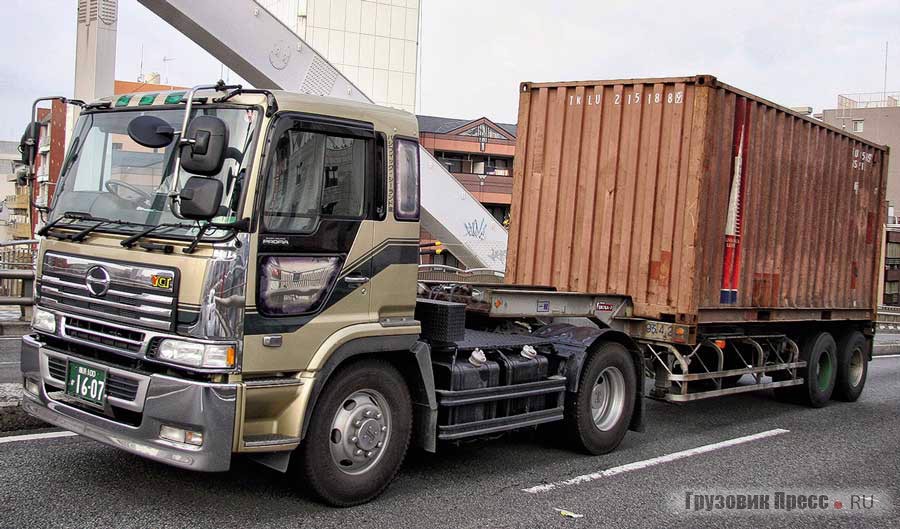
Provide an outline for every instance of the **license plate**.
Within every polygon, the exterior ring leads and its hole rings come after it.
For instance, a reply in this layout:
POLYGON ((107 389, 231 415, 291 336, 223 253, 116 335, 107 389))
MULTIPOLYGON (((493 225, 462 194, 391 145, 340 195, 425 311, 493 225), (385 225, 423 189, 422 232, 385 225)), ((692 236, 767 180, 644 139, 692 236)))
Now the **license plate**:
POLYGON ((107 374, 105 370, 85 365, 71 359, 68 363, 66 393, 69 395, 93 405, 103 407, 106 399, 105 390, 107 374))

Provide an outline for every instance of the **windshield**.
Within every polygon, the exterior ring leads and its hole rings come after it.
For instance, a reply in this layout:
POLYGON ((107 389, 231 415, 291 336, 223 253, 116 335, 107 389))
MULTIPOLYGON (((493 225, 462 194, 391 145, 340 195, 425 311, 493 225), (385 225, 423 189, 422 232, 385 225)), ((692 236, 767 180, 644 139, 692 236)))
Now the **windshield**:
MULTIPOLYGON (((63 170, 48 223, 70 212, 87 213, 95 217, 119 222, 105 226, 102 230, 131 232, 162 224, 178 224, 183 226, 159 230, 155 235, 193 235, 197 229, 196 223, 178 218, 171 211, 171 201, 168 196, 172 183, 177 155, 178 131, 169 145, 155 149, 141 146, 128 136, 128 124, 138 116, 153 115, 165 121, 176 131, 181 129, 184 113, 182 108, 86 113, 79 118, 69 157, 63 170)), ((259 118, 257 110, 242 108, 197 108, 192 115, 210 115, 222 119, 228 127, 228 144, 225 163, 216 177, 224 184, 223 198, 214 222, 227 223, 236 221, 251 156, 247 152, 259 118)), ((180 186, 192 175, 182 169, 180 176, 180 186)), ((217 236, 211 230, 208 235, 217 236)))

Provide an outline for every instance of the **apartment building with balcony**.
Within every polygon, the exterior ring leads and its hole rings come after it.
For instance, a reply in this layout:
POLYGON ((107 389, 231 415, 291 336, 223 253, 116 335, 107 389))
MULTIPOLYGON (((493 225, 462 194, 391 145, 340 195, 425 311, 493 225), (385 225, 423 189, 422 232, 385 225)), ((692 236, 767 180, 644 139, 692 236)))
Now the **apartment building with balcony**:
POLYGON ((479 200, 492 215, 502 222, 508 219, 512 193, 512 175, 516 138, 516 124, 496 123, 485 117, 471 120, 419 115, 420 144, 433 154, 475 198, 479 200))
MULTIPOLYGON (((420 142, 499 222, 508 221, 512 194, 513 168, 516 139, 516 125, 495 122, 486 117, 475 119, 463 119, 418 115, 420 142)), ((425 250, 420 261, 424 264, 440 264, 459 266, 458 261, 448 252, 435 253, 431 250, 425 250)), ((421 240, 426 243, 433 241, 431 234, 422 231, 421 240)))

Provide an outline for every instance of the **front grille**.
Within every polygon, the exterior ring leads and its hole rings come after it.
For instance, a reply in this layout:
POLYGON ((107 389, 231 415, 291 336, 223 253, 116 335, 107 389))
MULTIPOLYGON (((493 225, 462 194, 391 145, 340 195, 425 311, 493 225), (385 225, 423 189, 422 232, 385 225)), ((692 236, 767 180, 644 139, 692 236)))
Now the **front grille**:
POLYGON ((64 383, 66 382, 66 363, 64 360, 54 357, 48 357, 48 361, 49 373, 52 378, 64 383))
MULTIPOLYGON (((50 308, 117 323, 165 331, 172 331, 175 325, 176 307, 177 277, 172 269, 157 268, 87 259, 79 257, 47 253, 38 289, 41 304, 50 308), (96 295, 97 278, 89 274, 99 273, 108 289, 100 295, 96 295), (88 284, 96 286, 93 292, 88 284)), ((113 347, 128 350, 127 343, 120 340, 113 347)), ((78 330, 82 335, 91 333, 78 330)))
POLYGON ((107 381, 106 388, 108 396, 128 401, 134 401, 136 397, 139 385, 137 381, 121 376, 110 373, 107 377, 107 381))
MULTIPOLYGON (((108 396, 127 401, 135 401, 139 387, 139 381, 119 374, 107 373, 106 390, 108 396)), ((60 357, 48 356, 48 366, 50 377, 64 384, 66 383, 66 361, 60 357)))
POLYGON ((143 332, 89 320, 67 316, 62 318, 62 332, 64 336, 77 340, 91 343, 96 346, 117 352, 127 353, 139 353, 143 345, 144 336, 143 332))

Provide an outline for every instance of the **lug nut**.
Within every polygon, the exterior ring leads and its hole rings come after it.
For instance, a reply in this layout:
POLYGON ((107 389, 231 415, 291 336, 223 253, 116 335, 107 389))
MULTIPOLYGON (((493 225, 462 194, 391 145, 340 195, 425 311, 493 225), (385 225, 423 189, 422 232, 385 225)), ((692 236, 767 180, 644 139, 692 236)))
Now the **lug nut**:
POLYGON ((350 441, 353 443, 357 443, 358 441, 358 437, 354 437, 356 436, 352 437, 350 441))
POLYGON ((359 456, 362 455, 363 455, 363 450, 359 449, 355 451, 355 455, 359 456))
POLYGON ((370 451, 366 453, 366 457, 369 458, 371 458, 373 454, 374 453, 370 451))
POLYGON ((366 410, 364 414, 365 417, 371 417, 372 415, 372 411, 370 410, 366 410))
POLYGON ((376 419, 380 419, 382 418, 382 414, 380 413, 376 413, 375 417, 376 419))
POLYGON ((386 426, 382 426, 381 429, 382 432, 384 432, 388 429, 387 428, 386 426))
POLYGON ((362 421, 361 420, 357 420, 355 421, 354 421, 353 425, 358 428, 362 425, 362 421))
POLYGON ((378 442, 376 446, 379 448, 381 448, 383 446, 383 442, 378 442))

